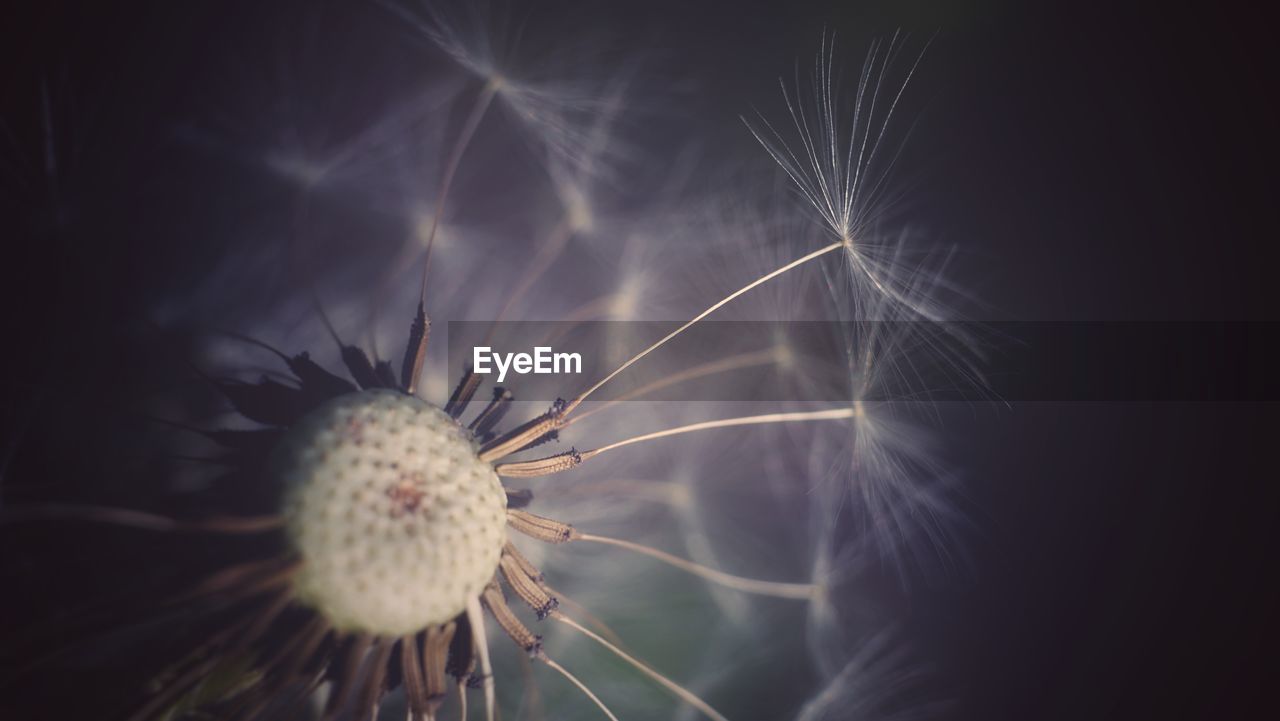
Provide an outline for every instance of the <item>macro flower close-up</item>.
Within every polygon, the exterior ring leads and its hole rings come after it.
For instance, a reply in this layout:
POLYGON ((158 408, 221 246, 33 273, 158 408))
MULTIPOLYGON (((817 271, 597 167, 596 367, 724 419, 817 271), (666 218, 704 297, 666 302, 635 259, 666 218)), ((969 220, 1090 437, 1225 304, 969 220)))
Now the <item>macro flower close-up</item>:
POLYGON ((1146 658, 1161 633, 1201 638, 1197 619, 1232 602, 1196 594, 1212 576, 1162 576, 1178 528, 1212 539, 1183 558, 1210 559, 1216 521, 1246 533, 1252 519, 1210 514, 1192 492, 1203 467, 1249 479, 1248 454, 1226 450, 1262 429, 1233 407, 1264 408, 1279 397, 1258 354, 1270 326, 1245 275, 1213 306, 1159 305, 1192 277, 1219 283, 1195 249, 1210 208, 1170 201, 1185 216, 1172 236, 1133 230, 1146 205, 1191 189, 1159 170, 1162 146, 1212 127, 1218 115, 1188 115, 1154 135, 1134 131, 1185 92, 1176 47, 1080 64, 1057 51, 1104 37, 1032 12, 931 3, 602 3, 438 0, 282 1, 257 3, 57 3, 14 14, 0 118, 0 187, 5 215, 5 396, 0 437, 0 717, 18 719, 507 719, 902 721, 909 719, 1186 717, 1254 698, 1248 660, 1227 646, 1199 691, 1169 695, 1197 661, 1146 658), (1125 93, 1122 71, 1150 74, 1149 94, 1125 93), (1091 125, 1074 115, 1087 105, 1114 124, 1091 125), (1139 172, 1163 179, 1128 191, 1139 172))

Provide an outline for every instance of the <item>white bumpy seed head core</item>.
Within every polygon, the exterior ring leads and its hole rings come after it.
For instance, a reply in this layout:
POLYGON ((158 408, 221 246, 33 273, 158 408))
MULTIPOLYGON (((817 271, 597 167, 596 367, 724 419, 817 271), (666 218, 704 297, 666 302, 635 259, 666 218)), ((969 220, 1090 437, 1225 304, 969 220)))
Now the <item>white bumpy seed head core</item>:
POLYGON ((388 390, 373 390, 341 396, 312 412, 286 434, 274 456, 274 468, 285 484, 283 508, 289 540, 304 562, 294 584, 299 599, 322 613, 336 629, 390 636, 409 634, 450 620, 465 610, 468 600, 478 596, 495 574, 506 536, 506 494, 492 467, 480 459, 471 436, 443 411, 412 396, 388 390))

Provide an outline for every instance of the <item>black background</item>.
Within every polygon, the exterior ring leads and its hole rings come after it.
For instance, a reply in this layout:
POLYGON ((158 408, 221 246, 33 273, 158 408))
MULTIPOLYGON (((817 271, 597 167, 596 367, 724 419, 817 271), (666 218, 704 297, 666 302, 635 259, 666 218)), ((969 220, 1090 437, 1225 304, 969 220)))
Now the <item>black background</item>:
MULTIPOLYGON (((981 3, 708 3, 544 5, 664 47, 672 64, 709 81, 697 114, 712 129, 776 92, 771 80, 808 55, 824 27, 835 31, 851 45, 899 26, 927 35, 939 31, 919 81, 931 98, 921 114, 905 169, 921 181, 913 213, 963 249, 961 275, 999 318, 1030 320, 1268 320, 1277 318, 1276 137, 1272 25, 1261 18, 1153 4, 1152 9, 981 3)), ((908 631, 964 719, 1239 718, 1273 714, 1277 640, 1270 618, 1280 606, 1276 581, 1276 405, 1259 403, 1041 403, 974 411, 974 422, 954 440, 980 526, 970 578, 916 591, 908 631)), ((90 161, 68 170, 59 194, 109 216, 118 197, 148 192, 130 184, 165 147, 163 130, 192 103, 191 73, 236 44, 263 16, 288 17, 237 3, 47 3, 5 9, 1 31, 5 170, 39 159, 39 78, 65 78, 70 116, 107 107, 100 124, 83 122, 90 161)), ((85 230, 60 234, 49 187, 6 175, 0 293, 7 456, 35 399, 82 393, 104 407, 149 377, 150 353, 120 342, 106 329, 188 284, 218 249, 199 239, 85 230)), ((52 439, 26 436, 22 447, 44 448, 52 439)))

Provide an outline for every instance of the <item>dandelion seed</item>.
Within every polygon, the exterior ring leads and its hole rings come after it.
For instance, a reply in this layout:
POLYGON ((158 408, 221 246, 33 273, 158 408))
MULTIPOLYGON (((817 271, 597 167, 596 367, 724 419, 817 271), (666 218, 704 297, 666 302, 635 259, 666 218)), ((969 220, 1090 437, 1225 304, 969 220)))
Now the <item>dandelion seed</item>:
POLYGON ((922 701, 920 687, 925 675, 919 668, 913 668, 903 649, 894 649, 892 632, 883 631, 867 639, 854 655, 805 705, 797 716, 795 721, 833 721, 840 719, 859 721, 866 719, 919 719, 936 717, 943 705, 926 697, 922 701))
MULTIPOLYGON (((617 147, 601 147, 602 133, 619 114, 621 91, 631 70, 625 67, 603 83, 581 72, 593 64, 587 61, 594 54, 583 48, 572 48, 561 40, 554 47, 542 49, 535 58, 525 59, 520 46, 526 40, 521 26, 511 24, 511 14, 486 3, 468 3, 460 10, 438 2, 398 2, 387 0, 382 5, 490 89, 520 127, 547 153, 549 168, 560 192, 582 187, 567 182, 572 175, 589 177, 604 170, 605 156, 617 152, 617 147)), ((566 206, 572 211, 574 199, 565 193, 566 206)))
POLYGON ((897 88, 890 86, 904 47, 896 33, 885 46, 875 42, 869 51, 858 84, 851 117, 844 117, 834 77, 834 38, 825 36, 816 58, 809 93, 793 92, 783 83, 783 97, 795 131, 794 135, 782 132, 761 114, 756 122, 745 121, 753 134, 781 167, 828 230, 843 243, 853 283, 862 296, 881 295, 892 299, 901 310, 922 320, 942 320, 932 304, 916 302, 903 287, 920 267, 901 262, 902 246, 878 238, 873 225, 886 208, 887 179, 897 157, 897 149, 886 145, 897 108, 925 52, 921 51, 907 67, 897 88), (898 277, 905 272, 908 281, 898 277))

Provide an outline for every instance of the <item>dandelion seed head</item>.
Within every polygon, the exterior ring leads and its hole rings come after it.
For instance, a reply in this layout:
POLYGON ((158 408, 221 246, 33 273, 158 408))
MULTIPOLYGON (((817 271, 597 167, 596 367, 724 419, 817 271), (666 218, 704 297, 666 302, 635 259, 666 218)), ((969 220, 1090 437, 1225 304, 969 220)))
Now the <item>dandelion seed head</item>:
POLYGON ((446 622, 464 611, 468 599, 478 595, 495 573, 506 536, 506 495, 492 467, 477 457, 475 444, 455 421, 435 407, 399 392, 372 390, 340 397, 307 416, 286 434, 273 459, 285 488, 284 511, 290 541, 305 562, 294 583, 299 600, 318 609, 336 629, 385 635, 404 635, 446 622))

